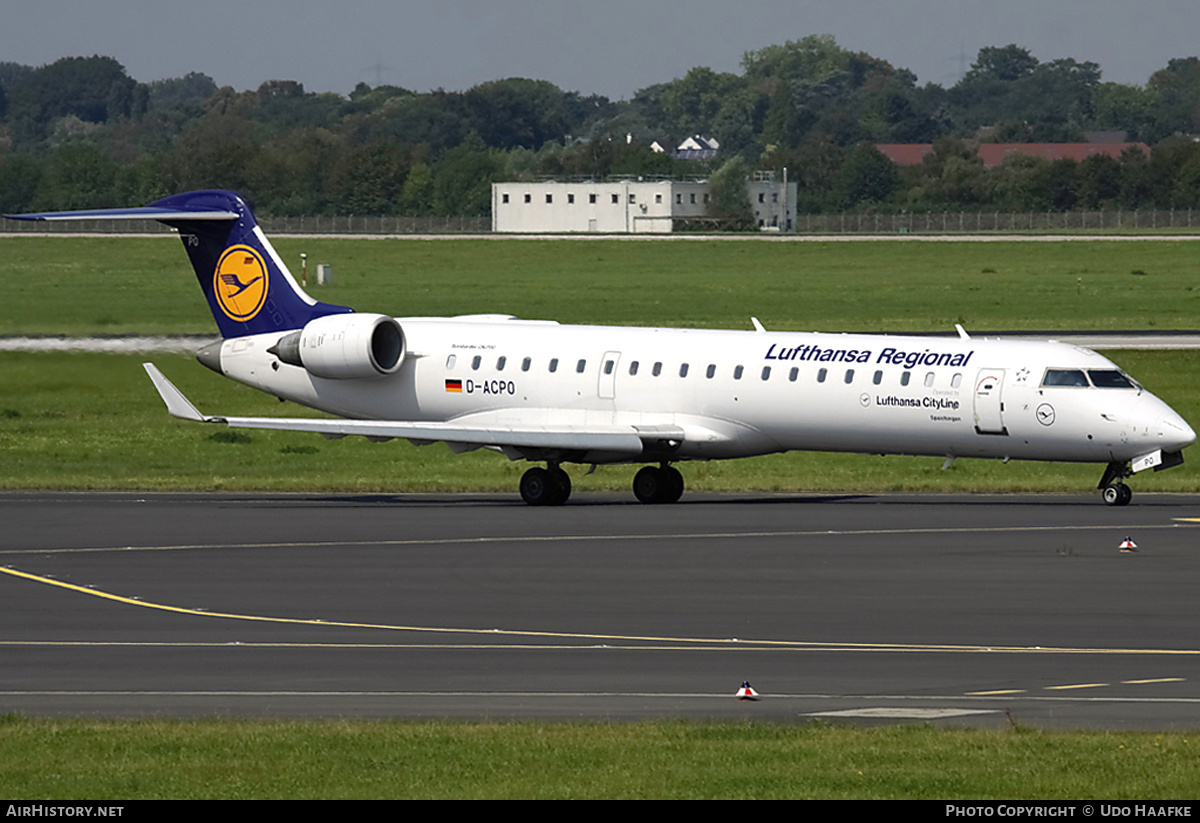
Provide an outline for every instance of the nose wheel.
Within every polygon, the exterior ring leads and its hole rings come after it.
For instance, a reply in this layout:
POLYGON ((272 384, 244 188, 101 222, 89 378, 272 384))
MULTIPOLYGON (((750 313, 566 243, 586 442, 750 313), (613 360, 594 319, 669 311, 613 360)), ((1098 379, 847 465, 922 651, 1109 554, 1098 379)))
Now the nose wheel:
POLYGON ((1132 489, 1123 483, 1117 482, 1104 487, 1102 491, 1102 498, 1104 503, 1109 506, 1125 506, 1131 501, 1133 494, 1132 489))

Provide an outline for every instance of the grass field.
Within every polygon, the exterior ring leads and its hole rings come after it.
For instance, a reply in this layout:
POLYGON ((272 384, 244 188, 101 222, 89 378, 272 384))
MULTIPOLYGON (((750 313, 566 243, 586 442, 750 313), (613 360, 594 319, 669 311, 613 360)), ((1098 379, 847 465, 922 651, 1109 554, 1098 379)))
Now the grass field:
MULTIPOLYGON (((770 329, 809 331, 951 331, 957 321, 971 330, 1187 329, 1200 327, 1200 244, 1186 241, 1006 242, 788 242, 726 241, 307 239, 281 238, 275 243, 283 259, 297 271, 300 252, 307 252, 311 273, 319 262, 334 265, 334 286, 311 290, 322 300, 400 316, 443 315, 496 312, 560 322, 748 329, 753 314, 770 329)), ((215 329, 179 242, 171 237, 115 238, 43 238, 0 235, 0 334, 215 333, 215 329)))
POLYGON ((1200 793, 1199 737, 1184 733, 1050 733, 1018 728, 991 730, 939 730, 924 726, 851 728, 827 725, 709 724, 677 722, 626 724, 478 724, 347 721, 136 721, 48 720, 0 718, 0 787, 7 799, 306 798, 657 798, 998 799, 1189 799, 1200 793))

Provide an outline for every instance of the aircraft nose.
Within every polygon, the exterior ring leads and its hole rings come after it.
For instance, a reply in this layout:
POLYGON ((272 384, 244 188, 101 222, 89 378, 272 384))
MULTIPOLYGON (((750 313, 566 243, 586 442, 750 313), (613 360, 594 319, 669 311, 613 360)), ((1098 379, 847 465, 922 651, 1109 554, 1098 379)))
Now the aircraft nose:
POLYGON ((1196 441, 1196 433, 1183 418, 1159 398, 1150 395, 1143 397, 1133 410, 1130 422, 1133 435, 1146 445, 1161 449, 1166 452, 1178 451, 1196 441))
POLYGON ((1160 436, 1164 441, 1162 447, 1165 451, 1178 451, 1195 442, 1196 438, 1194 430, 1176 412, 1172 411, 1162 417, 1157 427, 1160 436))

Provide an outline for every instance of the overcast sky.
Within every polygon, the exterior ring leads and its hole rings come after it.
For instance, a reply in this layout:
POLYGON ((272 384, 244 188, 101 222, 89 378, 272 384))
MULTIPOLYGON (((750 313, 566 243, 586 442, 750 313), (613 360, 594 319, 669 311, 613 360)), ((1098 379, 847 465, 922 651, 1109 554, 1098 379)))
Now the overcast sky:
POLYGON ((695 65, 738 73, 743 52, 816 34, 832 34, 843 48, 865 52, 917 73, 920 83, 953 84, 982 47, 1018 43, 1042 61, 1068 57, 1100 64, 1104 80, 1141 85, 1170 59, 1200 54, 1200 0, 820 0, 615 0, 584 2, 569 0, 219 0, 39 0, 31 2, 4 1, 0 33, 0 60, 40 66, 66 56, 106 55, 118 59, 135 79, 145 82, 199 71, 239 90, 254 89, 267 79, 299 80, 308 91, 350 92, 358 82, 393 84, 422 92, 437 88, 459 91, 488 80, 516 76, 548 80, 567 90, 627 100, 637 89, 680 77, 695 65))

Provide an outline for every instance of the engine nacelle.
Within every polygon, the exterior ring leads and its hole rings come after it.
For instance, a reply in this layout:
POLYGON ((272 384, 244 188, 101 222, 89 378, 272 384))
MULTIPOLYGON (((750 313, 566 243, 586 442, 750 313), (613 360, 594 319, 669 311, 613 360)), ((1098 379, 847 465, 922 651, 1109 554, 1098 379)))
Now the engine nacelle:
POLYGON ((271 350, 284 363, 302 367, 315 376, 334 379, 348 379, 380 377, 397 372, 403 363, 406 352, 406 341, 400 325, 394 318, 377 314, 348 313, 329 315, 312 320, 301 329, 284 336, 271 350))

